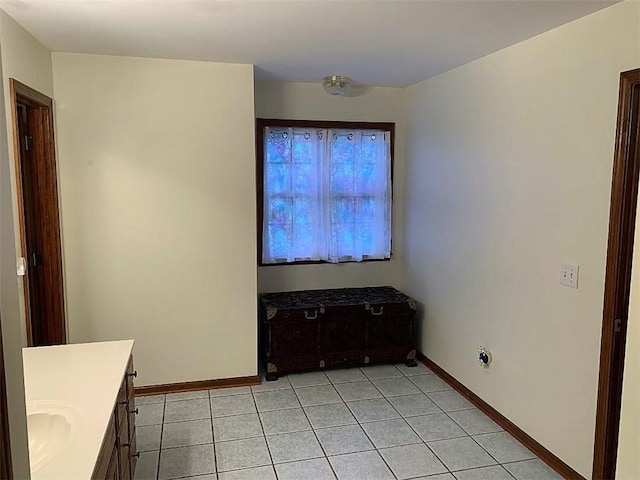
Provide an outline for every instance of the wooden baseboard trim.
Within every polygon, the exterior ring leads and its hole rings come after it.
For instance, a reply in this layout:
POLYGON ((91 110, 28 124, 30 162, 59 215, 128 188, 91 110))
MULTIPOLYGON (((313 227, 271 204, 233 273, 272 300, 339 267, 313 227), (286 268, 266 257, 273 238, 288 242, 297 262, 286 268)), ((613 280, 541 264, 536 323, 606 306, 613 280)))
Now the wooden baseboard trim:
POLYGON ((261 378, 258 376, 248 376, 246 377, 237 377, 222 379, 207 380, 157 385, 135 387, 135 396, 142 396, 171 393, 185 392, 214 389, 246 386, 261 385, 261 378))
POLYGON ((564 478, 572 480, 586 480, 581 475, 530 436, 520 428, 483 400, 434 362, 420 352, 417 352, 417 359, 430 369, 459 393, 465 397, 479 409, 529 449, 564 478))

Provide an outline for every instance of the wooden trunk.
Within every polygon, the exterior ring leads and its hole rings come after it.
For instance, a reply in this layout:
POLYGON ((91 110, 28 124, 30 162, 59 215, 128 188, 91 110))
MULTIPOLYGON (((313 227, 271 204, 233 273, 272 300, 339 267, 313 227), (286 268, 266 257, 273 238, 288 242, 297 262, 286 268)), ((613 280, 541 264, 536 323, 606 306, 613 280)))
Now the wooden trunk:
POLYGON ((415 350, 413 344, 413 325, 417 304, 414 300, 392 287, 353 288, 270 293, 260 295, 260 331, 262 349, 267 371, 267 381, 287 373, 346 366, 354 366, 378 363, 404 362, 408 365, 415 365, 415 350))

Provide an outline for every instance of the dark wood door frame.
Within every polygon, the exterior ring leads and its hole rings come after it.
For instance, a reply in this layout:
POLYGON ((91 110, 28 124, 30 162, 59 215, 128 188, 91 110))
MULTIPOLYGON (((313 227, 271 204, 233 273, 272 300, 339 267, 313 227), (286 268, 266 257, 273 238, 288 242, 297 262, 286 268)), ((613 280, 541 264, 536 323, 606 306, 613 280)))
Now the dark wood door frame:
POLYGON ((633 253, 640 160, 640 69, 621 73, 615 151, 614 157, 605 286, 601 343, 600 365, 594 446, 594 456, 592 478, 607 480, 615 478, 622 393, 623 377, 633 253))
POLYGON ((28 345, 33 346, 66 343, 66 331, 60 226, 53 120, 53 99, 15 80, 10 78, 10 93, 17 185, 21 252, 20 256, 25 258, 29 266, 27 275, 23 277, 28 345), (37 222, 33 221, 32 212, 36 212, 37 222), (33 249, 37 242, 39 249, 33 249))

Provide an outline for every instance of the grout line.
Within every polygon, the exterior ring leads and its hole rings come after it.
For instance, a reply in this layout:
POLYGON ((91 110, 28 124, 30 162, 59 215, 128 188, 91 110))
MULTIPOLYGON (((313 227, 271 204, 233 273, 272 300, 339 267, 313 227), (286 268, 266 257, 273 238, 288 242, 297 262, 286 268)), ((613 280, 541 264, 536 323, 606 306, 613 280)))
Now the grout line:
POLYGON ((215 440, 215 436, 213 423, 214 421, 213 417, 211 401, 211 397, 209 395, 209 410, 211 425, 212 440, 214 467, 214 473, 216 477, 214 478, 218 478, 218 470, 216 450, 215 440))
POLYGON ((250 389, 248 392, 239 392, 231 394, 223 395, 217 395, 206 397, 201 397, 203 398, 207 398, 211 399, 216 398, 222 398, 233 397, 242 395, 251 394, 252 393, 250 389))
POLYGON ((544 463, 540 458, 536 456, 535 458, 522 459, 522 460, 509 461, 501 463, 499 464, 502 465, 507 465, 524 462, 536 460, 542 461, 544 463))
MULTIPOLYGON (((433 450, 431 448, 428 444, 428 443, 423 441, 424 444, 431 453, 438 459, 447 471, 449 473, 455 476, 454 472, 453 472, 439 455, 433 450)), ((458 437, 461 438, 465 438, 463 437, 458 437)))
MULTIPOLYGON (((163 443, 164 427, 167 425, 172 425, 182 423, 197 422, 201 422, 208 419, 206 418, 203 418, 191 420, 186 420, 175 422, 165 422, 166 413, 166 409, 167 403, 176 403, 174 402, 166 402, 166 400, 164 404, 163 415, 163 421, 161 425, 160 447, 159 451, 158 464, 158 477, 159 479, 160 463, 160 456, 163 450, 171 450, 183 448, 189 448, 197 446, 203 446, 210 445, 207 443, 203 443, 187 445, 168 447, 163 447, 163 443)), ((214 465, 214 470, 213 474, 217 475, 216 467, 215 450, 215 445, 213 441, 213 430, 212 433, 212 445, 214 449, 213 453, 214 465)), ((209 406, 209 416, 208 418, 212 422, 210 405, 209 406)), ((181 478, 189 478, 187 477, 178 477, 181 478)))
MULTIPOLYGON (((430 392, 425 392, 419 385, 411 379, 420 375, 417 375, 413 377, 406 377, 413 385, 417 387, 420 392, 421 393, 425 395, 431 400, 433 401, 429 395, 429 393, 437 393, 454 390, 455 391, 452 387, 447 384, 446 383, 446 388, 439 389, 428 391, 430 392)), ((437 375, 433 374, 430 374, 441 380, 437 375)))
MULTIPOLYGON (((329 466, 333 474, 336 479, 339 478, 332 464, 329 460, 327 453, 324 447, 320 441, 314 428, 310 420, 304 407, 301 402, 296 390, 292 385, 293 392, 297 399, 300 404, 301 408, 306 419, 310 426, 314 436, 324 455, 323 459, 324 458, 329 466)), ((330 384, 339 397, 341 398, 339 393, 329 378, 330 384)))
POLYGON ((145 402, 139 403, 140 400, 144 398, 149 398, 151 397, 137 396, 134 395, 134 400, 137 406, 138 405, 150 405, 161 404, 165 402, 164 398, 164 394, 162 394, 163 400, 161 401, 145 402))
POLYGON ((160 443, 159 447, 157 460, 156 479, 159 479, 160 466, 161 462, 162 446, 163 435, 164 429, 164 421, 166 406, 166 395, 165 397, 165 401, 162 403, 163 407, 162 419, 160 435, 160 443))
MULTIPOLYGON (((448 412, 443 412, 448 417, 466 433, 470 436, 479 435, 483 435, 495 433, 501 433, 505 432, 500 425, 496 424, 500 430, 493 431, 489 432, 485 432, 473 434, 469 433, 458 421, 449 414, 464 411, 470 411, 471 409, 466 410, 456 410, 448 412)), ((476 408, 476 410, 482 414, 482 415, 487 416, 483 412, 476 408)), ((489 417, 486 417, 494 423, 489 417)))
POLYGON ((452 417, 448 414, 454 412, 444 412, 443 410, 443 413, 461 429, 469 436, 471 436, 471 433, 470 433, 459 423, 452 417))
MULTIPOLYGON (((250 440, 262 438, 265 436, 263 435, 255 435, 257 436, 252 436, 248 437, 238 438, 227 440, 216 441, 215 443, 218 444, 224 444, 233 442, 237 442, 245 440, 250 440)), ((216 417, 219 418, 231 418, 229 417, 216 417)), ((297 432, 290 432, 293 433, 299 433, 297 432)))
MULTIPOLYGON (((389 401, 387 397, 379 390, 374 383, 374 386, 383 396, 392 407, 405 422, 411 428, 421 441, 421 443, 425 445, 428 450, 432 452, 438 460, 442 463, 443 467, 447 469, 447 472, 453 474, 453 473, 442 459, 430 448, 428 444, 421 436, 405 418, 401 414, 397 409, 393 403, 389 401)), ((431 398, 416 385, 417 388, 439 408, 440 408, 431 398)), ((465 430, 465 436, 470 436, 466 432, 465 430)), ((456 437, 459 438, 465 438, 463 437, 456 437)))
MULTIPOLYGON (((497 459, 472 436, 470 434, 470 438, 496 462, 497 465, 503 465, 497 459)), ((501 433, 499 432, 494 432, 497 433, 501 433)), ((538 458, 536 455, 535 458, 538 458)))
POLYGON ((210 398, 207 394, 207 396, 195 398, 188 398, 176 400, 169 400, 165 399, 165 403, 172 403, 189 402, 193 402, 201 400, 209 399, 210 398))
POLYGON ((187 445, 174 446, 166 447, 162 448, 162 450, 173 450, 183 448, 188 448, 198 446, 210 445, 213 443, 206 442, 204 443, 195 443, 187 445))
MULTIPOLYGON (((344 402, 347 407, 351 412, 355 419, 360 429, 362 430, 369 440, 374 448, 374 450, 382 460, 396 480, 398 477, 386 460, 367 433, 363 427, 362 429, 362 424, 350 408, 346 401, 344 402)), ((374 388, 381 394, 383 399, 394 409, 399 416, 399 418, 403 420, 407 423, 400 414, 377 386, 369 378, 369 381, 374 388)), ((338 391, 338 395, 342 398, 342 396, 338 391)), ((371 422, 363 422, 366 423, 373 423, 371 422)), ((366 376, 366 373, 362 373, 366 376)), ((371 400, 376 400, 374 399, 368 399, 371 400)))
POLYGON ((505 467, 504 465, 522 462, 527 461, 536 460, 543 463, 545 466, 549 466, 538 457, 536 459, 522 460, 514 462, 506 462, 500 465, 510 476, 516 480, 517 480, 514 474, 505 467))
MULTIPOLYGON (((199 422, 212 418, 211 416, 207 417, 199 418, 186 420, 172 421, 166 421, 162 423, 167 424, 169 425, 182 423, 195 422, 199 422)), ((168 402, 171 403, 173 402, 168 402)))
MULTIPOLYGON (((389 399, 390 398, 423 394, 432 401, 428 394, 419 389, 421 392, 414 394, 409 393, 402 395, 393 395, 389 397, 384 394, 372 380, 368 378, 365 373, 365 379, 355 380, 347 382, 339 382, 335 383, 327 377, 330 383, 321 385, 307 385, 295 387, 289 382, 290 388, 293 392, 300 405, 292 408, 280 408, 261 413, 265 413, 290 410, 300 408, 302 411, 325 457, 315 457, 318 458, 324 458, 327 462, 334 476, 337 478, 337 474, 329 460, 329 456, 319 439, 316 430, 344 427, 343 425, 333 426, 328 426, 315 428, 312 424, 303 405, 301 404, 297 389, 302 388, 325 386, 331 386, 338 395, 340 402, 336 403, 317 405, 311 405, 307 407, 338 405, 344 405, 353 416, 358 426, 372 444, 374 450, 367 450, 363 452, 351 452, 336 455, 348 455, 375 451, 396 478, 397 476, 380 452, 382 450, 390 448, 411 446, 415 445, 424 444, 442 463, 449 473, 455 476, 455 473, 448 468, 444 462, 429 446, 389 399), (382 396, 381 398, 385 400, 399 416, 399 418, 382 420, 376 420, 364 422, 359 421, 351 411, 346 401, 335 386, 346 383, 354 383, 368 381, 382 396), (420 442, 409 444, 377 448, 369 435, 363 427, 363 424, 365 424, 392 420, 402 420, 417 436, 420 442)), ((482 468, 499 466, 505 470, 511 478, 512 474, 489 452, 470 434, 450 416, 450 412, 441 411, 428 414, 421 414, 412 416, 412 417, 429 415, 444 414, 464 431, 465 436, 441 440, 451 440, 455 438, 462 438, 469 437, 496 462, 496 464, 482 467, 475 467, 456 470, 456 472, 460 472, 482 468)), ((250 389, 254 406, 261 426, 262 434, 271 461, 271 465, 277 480, 277 472, 275 468, 275 464, 267 441, 267 437, 261 415, 258 409, 255 394, 265 392, 254 392, 250 389)), ((211 422, 212 439, 214 459, 214 475, 218 474, 216 451, 216 444, 213 424, 214 420, 211 409, 211 405, 214 399, 219 397, 203 397, 197 399, 209 398, 209 419, 211 422)), ((162 447, 162 439, 164 432, 166 409, 167 403, 173 403, 173 401, 167 402, 166 395, 163 404, 163 411, 160 436, 160 447, 158 453, 157 478, 159 477, 160 467, 161 453, 165 448, 162 447)), ((505 464, 517 463, 532 460, 540 458, 534 455, 534 458, 505 462, 505 464)), ((207 419, 195 419, 193 420, 184 420, 177 422, 170 422, 168 424, 201 421, 207 419)), ((295 463, 303 461, 308 461, 314 459, 304 459, 300 460, 292 460, 280 463, 284 464, 295 463)), ((400 371, 402 377, 388 377, 389 379, 394 378, 405 378, 411 381, 411 378, 400 371)), ((289 388, 274 390, 269 390, 266 392, 274 392, 288 390, 289 388)), ((351 400, 354 401, 380 400, 380 397, 372 399, 351 400)), ((310 430, 300 430, 302 431, 288 432, 284 434, 305 432, 310 430)), ((247 414, 237 414, 223 417, 226 418, 247 414)), ((198 400, 196 399, 175 400, 181 401, 198 400)), ((505 430, 495 432, 485 432, 488 433, 499 433, 505 430)), ((169 447, 166 449, 178 448, 183 447, 169 447)), ((236 396, 234 395, 228 395, 223 397, 236 396)), ((198 445, 209 445, 207 443, 198 445)), ((386 380, 384 379, 373 379, 376 380, 386 380)), ((241 393, 245 395, 248 393, 241 393)))
POLYGON ((511 474, 507 469, 503 467, 503 464, 499 464, 495 465, 489 465, 478 467, 474 467, 455 470, 455 472, 451 472, 455 477, 455 473, 462 472, 472 471, 475 470, 485 468, 501 467, 511 478, 516 478, 511 475, 511 474))
MULTIPOLYGON (((255 397, 254 391, 251 391, 251 396, 256 410, 256 414, 261 427, 262 432, 264 441, 269 457, 271 461, 271 466, 275 476, 277 480, 279 479, 277 473, 269 445, 267 441, 266 435, 260 414, 258 410, 257 403, 255 397)), ((260 437, 255 437, 258 438, 260 437)))

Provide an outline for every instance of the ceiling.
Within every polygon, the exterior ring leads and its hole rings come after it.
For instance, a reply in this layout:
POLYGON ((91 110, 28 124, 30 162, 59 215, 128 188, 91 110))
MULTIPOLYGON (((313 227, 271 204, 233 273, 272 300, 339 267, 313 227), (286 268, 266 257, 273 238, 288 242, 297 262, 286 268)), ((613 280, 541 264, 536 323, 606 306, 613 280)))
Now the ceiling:
POLYGON ((255 64, 258 77, 290 81, 319 82, 323 76, 335 74, 346 75, 358 83, 368 85, 406 86, 438 74, 613 4, 617 1, 585 0, 438 0, 69 0, 0 0, 0 6, 52 51, 199 60, 255 64))

